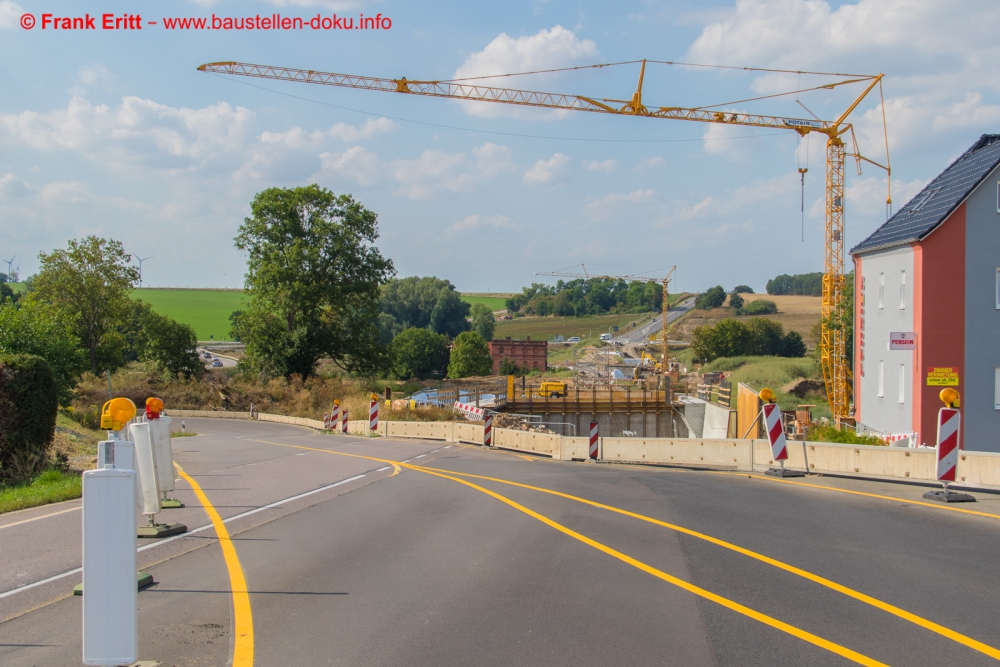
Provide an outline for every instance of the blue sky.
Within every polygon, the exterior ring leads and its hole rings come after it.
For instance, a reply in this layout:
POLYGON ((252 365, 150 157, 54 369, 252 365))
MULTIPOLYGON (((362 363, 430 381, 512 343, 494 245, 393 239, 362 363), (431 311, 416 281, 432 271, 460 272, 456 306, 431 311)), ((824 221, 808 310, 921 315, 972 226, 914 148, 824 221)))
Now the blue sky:
MULTIPOLYGON (((514 291, 538 279, 532 274, 585 263, 591 272, 634 273, 677 264, 677 290, 746 283, 760 290, 776 274, 822 270, 823 142, 815 136, 808 145, 790 132, 458 102, 281 82, 229 78, 195 71, 202 62, 232 60, 374 76, 437 79, 649 59, 801 70, 884 73, 896 209, 983 133, 1000 131, 997 61, 1000 14, 991 0, 863 0, 845 4, 818 0, 730 0, 723 2, 591 2, 415 3, 326 0, 112 2, 0 0, 0 260, 16 254, 22 277, 37 270, 37 254, 91 233, 116 238, 142 258, 146 286, 240 287, 246 262, 231 242, 255 192, 267 187, 318 183, 338 193, 348 192, 379 214, 382 252, 393 259, 400 275, 437 275, 466 291, 514 291), (162 17, 270 15, 277 12, 289 17, 387 15, 393 27, 378 31, 167 31, 162 17), (137 13, 159 24, 137 31, 57 31, 41 28, 42 13, 76 17, 88 13, 137 13), (800 241, 799 165, 806 167, 804 242, 800 241), (38 19, 31 31, 19 26, 24 12, 38 19)), ((649 65, 643 99, 649 105, 692 106, 727 102, 821 82, 815 77, 649 65)), ((627 100, 636 86, 637 64, 500 80, 499 85, 627 100)), ((885 220, 885 175, 873 167, 858 176, 851 162, 848 171, 847 243, 853 246, 885 220)), ((885 160, 878 95, 867 99, 852 117, 863 154, 885 160)), ((850 90, 802 94, 801 101, 824 119, 848 105, 850 90)), ((792 97, 722 108, 783 115, 805 115, 792 97)))

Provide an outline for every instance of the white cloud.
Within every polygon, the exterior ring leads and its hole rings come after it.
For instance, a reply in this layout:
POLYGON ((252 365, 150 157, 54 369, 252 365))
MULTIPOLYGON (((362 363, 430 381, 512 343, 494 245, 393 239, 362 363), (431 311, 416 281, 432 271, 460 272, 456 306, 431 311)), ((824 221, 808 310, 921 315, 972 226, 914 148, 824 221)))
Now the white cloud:
POLYGON ((582 163, 585 169, 589 171, 608 173, 615 171, 619 168, 619 163, 613 159, 607 159, 602 161, 592 160, 583 160, 582 163))
POLYGON ((539 160, 524 174, 523 183, 530 186, 537 186, 549 184, 556 180, 565 170, 572 161, 569 157, 561 153, 557 153, 547 160, 539 160))
POLYGON ((0 29, 11 29, 18 28, 20 19, 24 11, 19 5, 11 0, 0 0, 0 29))
POLYGON ((87 91, 95 87, 108 88, 117 78, 115 74, 99 63, 91 63, 80 68, 77 72, 74 85, 70 88, 70 92, 75 95, 85 95, 87 91))
POLYGON ((636 165, 633 169, 634 171, 641 172, 649 171, 663 167, 666 163, 665 159, 659 156, 656 156, 644 159, 638 163, 636 165))
MULTIPOLYGON (((846 186, 846 197, 849 208, 847 213, 877 218, 884 217, 886 210, 887 186, 885 177, 873 176, 859 178, 852 178, 846 186)), ((893 180, 892 187, 893 212, 897 211, 926 186, 927 181, 920 179, 910 181, 893 180)), ((824 208, 824 199, 819 199, 818 213, 823 216, 824 208)))
POLYGON ((500 215, 488 215, 474 214, 466 217, 454 223, 448 227, 446 231, 453 232, 458 232, 485 229, 516 229, 517 227, 508 217, 500 215))
POLYGON ((14 174, 7 173, 0 176, 0 197, 22 197, 28 194, 30 188, 29 184, 14 174))
POLYGON ((380 117, 376 119, 369 119, 358 126, 338 122, 326 130, 320 130, 309 132, 300 127, 295 127, 283 132, 274 132, 266 131, 262 132, 259 138, 261 143, 270 144, 283 144, 289 147, 299 149, 306 149, 314 147, 316 143, 329 139, 339 140, 345 143, 355 142, 392 131, 398 128, 397 124, 388 118, 380 117))
POLYGON ((222 154, 241 151, 250 124, 254 116, 250 110, 220 102, 200 109, 176 108, 138 97, 124 97, 120 106, 94 105, 83 98, 74 95, 66 108, 46 113, 27 111, 15 114, 0 114, 0 145, 21 145, 41 151, 75 151, 92 160, 117 168, 124 168, 139 164, 159 168, 194 168, 222 154))
MULTIPOLYGON (((587 39, 581 40, 571 31, 558 24, 551 29, 543 29, 534 35, 514 38, 502 32, 481 51, 471 54, 455 72, 454 78, 463 79, 493 75, 553 69, 596 62, 600 56, 595 43, 587 39)), ((461 102, 462 108, 471 115, 490 117, 503 115, 523 117, 552 117, 559 112, 541 113, 537 110, 527 110, 521 107, 492 103, 461 102)), ((499 80, 493 79, 479 80, 482 84, 517 88, 526 86, 521 82, 530 80, 532 86, 551 85, 559 79, 551 75, 535 75, 529 78, 521 77, 499 80)))
POLYGON ((412 199, 425 199, 441 191, 459 192, 468 190, 478 183, 514 169, 509 148, 490 143, 471 149, 470 153, 451 153, 435 150, 424 150, 419 158, 395 160, 391 170, 400 187, 393 193, 412 199))
POLYGON ((321 172, 315 176, 312 180, 321 180, 325 177, 338 176, 354 181, 359 185, 367 187, 377 182, 382 176, 384 171, 376 153, 359 146, 355 146, 341 153, 336 154, 327 152, 320 154, 321 166, 321 172))
POLYGON ((622 208, 629 206, 647 206, 657 203, 658 198, 654 189, 640 189, 627 193, 611 193, 585 204, 584 211, 593 220, 604 220, 623 215, 622 208))

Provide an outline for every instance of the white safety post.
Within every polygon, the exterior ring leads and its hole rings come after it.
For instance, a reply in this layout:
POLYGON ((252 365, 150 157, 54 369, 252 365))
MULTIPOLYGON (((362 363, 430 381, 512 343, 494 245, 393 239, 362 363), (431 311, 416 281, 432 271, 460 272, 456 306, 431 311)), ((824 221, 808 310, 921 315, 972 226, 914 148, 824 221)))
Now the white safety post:
POLYGON ((134 663, 137 659, 138 646, 136 536, 135 471, 122 467, 131 450, 131 443, 108 441, 99 446, 101 469, 83 472, 83 582, 86 593, 83 597, 82 651, 84 664, 112 667, 134 663))
POLYGON ((158 478, 156 467, 156 459, 154 455, 149 422, 130 424, 129 431, 135 446, 136 466, 140 488, 140 498, 142 506, 142 513, 147 516, 150 526, 154 525, 154 515, 160 512, 158 478))
POLYGON ((148 420, 156 465, 158 484, 161 495, 161 509, 168 505, 163 501, 169 501, 167 494, 173 491, 175 486, 175 475, 173 466, 172 447, 170 432, 171 419, 164 415, 158 419, 148 420))

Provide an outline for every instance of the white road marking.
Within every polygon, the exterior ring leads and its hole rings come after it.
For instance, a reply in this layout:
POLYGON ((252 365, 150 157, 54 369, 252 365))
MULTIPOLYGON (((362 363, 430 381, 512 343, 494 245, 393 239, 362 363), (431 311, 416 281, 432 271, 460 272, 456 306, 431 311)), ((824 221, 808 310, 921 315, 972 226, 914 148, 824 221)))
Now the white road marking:
MULTIPOLYGON (((277 501, 273 503, 223 519, 223 523, 227 523, 285 504, 365 477, 368 474, 360 474, 310 491, 277 501)), ((56 575, 0 593, 0 599, 82 572, 82 566, 56 575)), ((148 544, 137 549, 137 553, 166 544, 175 540, 185 537, 213 528, 213 524, 210 523, 182 534, 170 537, 148 544)))
POLYGON ((426 454, 422 454, 415 457, 417 459, 422 458, 426 456, 426 454))
POLYGON ((81 509, 82 506, 75 507, 51 513, 36 517, 15 522, 0 526, 0 530, 24 524, 38 520, 74 511, 81 509))
POLYGON ((391 468, 391 466, 386 466, 376 470, 376 472, 380 472, 390 470, 391 468))
POLYGON ((406 463, 410 462, 411 459, 409 459, 401 461, 401 463, 406 463))
POLYGON ((452 447, 453 446, 449 445, 442 448, 443 449, 447 449, 452 447))

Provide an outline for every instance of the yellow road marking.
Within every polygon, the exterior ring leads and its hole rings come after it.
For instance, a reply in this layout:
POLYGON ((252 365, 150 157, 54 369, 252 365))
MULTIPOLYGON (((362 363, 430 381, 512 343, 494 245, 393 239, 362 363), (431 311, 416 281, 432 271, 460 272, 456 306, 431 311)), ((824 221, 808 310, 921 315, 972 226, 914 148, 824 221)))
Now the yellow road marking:
POLYGON ((401 468, 400 465, 394 462, 391 464, 393 468, 393 473, 389 476, 392 477, 397 475, 401 472, 401 468))
POLYGON ((75 507, 35 517, 3 525, 0 525, 0 530, 28 523, 50 517, 66 513, 73 511, 80 510, 81 506, 75 507))
POLYGON ((933 509, 950 511, 996 519, 1000 519, 1000 515, 955 507, 939 503, 933 503, 884 495, 833 487, 805 482, 800 482, 753 474, 723 471, 702 471, 712 474, 720 474, 734 476, 744 476, 765 481, 782 483, 819 489, 860 496, 868 497, 933 508, 933 509))
MULTIPOLYGON (((881 666, 886 664, 762 613, 666 573, 575 531, 504 496, 466 480, 420 466, 409 464, 399 464, 404 467, 463 484, 492 497, 528 515, 556 530, 653 576, 720 605, 862 665, 881 666)), ((391 460, 324 449, 259 440, 264 443, 327 453, 388 463, 391 460)))
POLYGON ((497 478, 466 473, 447 471, 447 474, 479 479, 527 489, 560 497, 634 518, 673 530, 717 545, 776 567, 853 598, 929 630, 994 658, 1000 660, 1000 650, 900 608, 813 573, 753 551, 697 531, 605 504, 553 490, 497 478))
POLYGON ((182 469, 180 465, 174 463, 180 475, 190 485, 203 506, 214 527, 222 550, 229 575, 233 601, 235 635, 232 667, 252 667, 254 662, 254 637, 251 607, 246 581, 236 551, 223 520, 197 482, 182 469))

